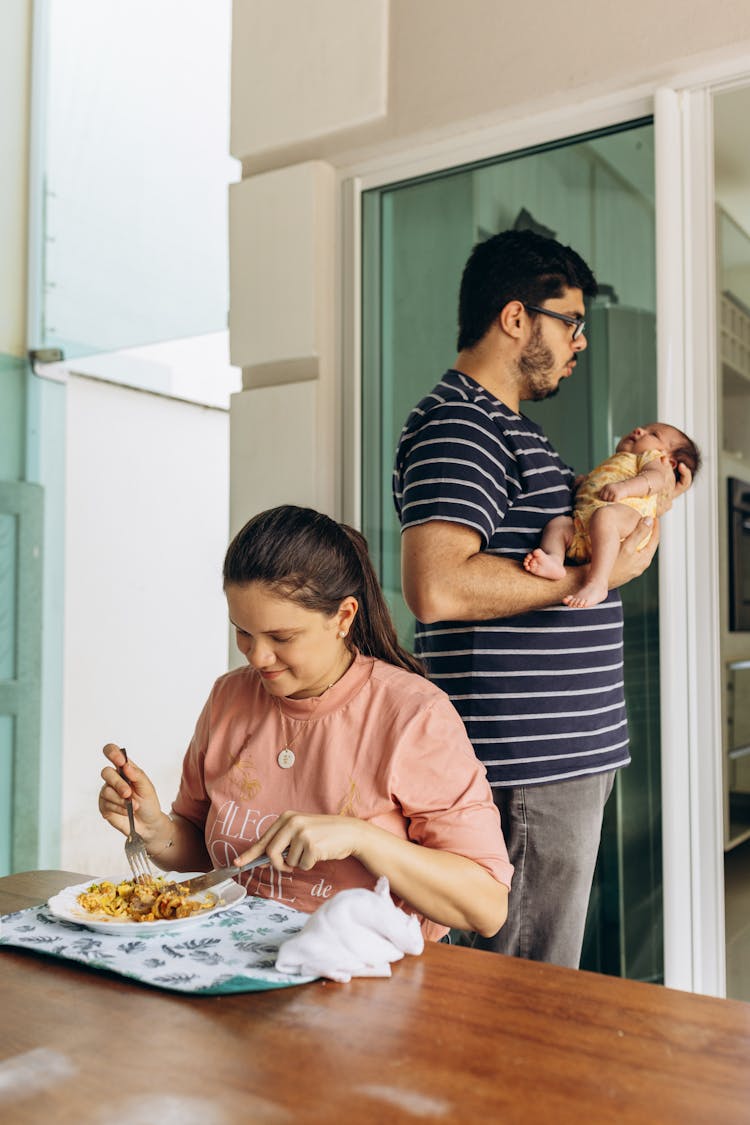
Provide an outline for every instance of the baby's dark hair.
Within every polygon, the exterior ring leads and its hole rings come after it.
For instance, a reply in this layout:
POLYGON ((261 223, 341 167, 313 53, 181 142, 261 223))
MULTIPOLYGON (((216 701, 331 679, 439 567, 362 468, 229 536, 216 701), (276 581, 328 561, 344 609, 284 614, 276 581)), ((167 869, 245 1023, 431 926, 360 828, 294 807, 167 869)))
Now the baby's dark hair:
MULTIPOLYGON (((671 451, 671 456, 676 460, 678 465, 683 464, 690 470, 694 481, 702 464, 702 455, 696 443, 681 431, 677 430, 680 437, 678 444, 671 451)), ((675 472, 676 481, 679 481, 679 474, 676 467, 675 472)))
POLYGON ((421 662, 400 645, 392 619, 369 555, 366 539, 356 530, 312 509, 284 505, 256 514, 234 537, 226 553, 223 570, 224 587, 261 581, 280 597, 287 598, 308 609, 333 617, 345 597, 355 596, 359 607, 346 643, 364 655, 374 657, 411 672, 426 675, 421 662))

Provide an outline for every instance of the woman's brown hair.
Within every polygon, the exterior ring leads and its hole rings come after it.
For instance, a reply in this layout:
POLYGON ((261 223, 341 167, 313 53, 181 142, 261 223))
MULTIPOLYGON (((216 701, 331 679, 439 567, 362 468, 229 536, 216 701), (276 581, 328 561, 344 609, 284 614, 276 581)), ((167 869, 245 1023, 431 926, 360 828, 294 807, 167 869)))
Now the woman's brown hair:
POLYGON ((358 531, 310 508, 283 505, 255 515, 233 539, 226 553, 223 570, 223 586, 262 582, 279 595, 326 616, 334 616, 344 598, 354 596, 360 605, 346 643, 361 652, 411 672, 426 675, 421 662, 400 645, 382 590, 370 559, 366 540, 358 531))

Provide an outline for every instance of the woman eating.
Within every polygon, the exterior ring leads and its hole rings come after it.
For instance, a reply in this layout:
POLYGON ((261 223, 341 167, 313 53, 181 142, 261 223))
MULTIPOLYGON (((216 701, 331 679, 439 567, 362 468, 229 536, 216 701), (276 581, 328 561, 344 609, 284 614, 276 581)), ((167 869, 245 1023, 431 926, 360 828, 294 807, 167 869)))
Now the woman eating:
POLYGON ((426 679, 418 661, 400 646, 362 535, 311 509, 283 505, 253 517, 230 543, 224 563, 224 589, 238 647, 248 664, 219 677, 200 716, 184 760, 178 794, 167 816, 147 775, 114 744, 106 745, 99 805, 102 816, 124 835, 128 832, 125 798, 132 797, 137 827, 155 864, 166 870, 194 871, 247 862, 265 853, 271 863, 242 875, 248 891, 310 913, 339 890, 355 887, 373 888, 379 876, 387 876, 395 903, 419 915, 425 939, 440 940, 451 927, 493 936, 505 921, 512 870, 485 772, 448 697, 426 679))

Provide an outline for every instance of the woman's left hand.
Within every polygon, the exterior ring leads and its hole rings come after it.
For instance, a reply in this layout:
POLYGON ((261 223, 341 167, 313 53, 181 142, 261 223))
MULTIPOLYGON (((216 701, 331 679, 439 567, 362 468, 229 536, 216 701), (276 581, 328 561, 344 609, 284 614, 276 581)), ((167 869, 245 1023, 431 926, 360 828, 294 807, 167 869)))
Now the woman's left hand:
POLYGON ((333 815, 316 815, 286 810, 252 848, 238 856, 235 862, 239 867, 266 852, 275 869, 284 872, 289 872, 296 868, 309 871, 318 862, 328 860, 340 860, 357 854, 367 827, 366 823, 356 818, 333 815))

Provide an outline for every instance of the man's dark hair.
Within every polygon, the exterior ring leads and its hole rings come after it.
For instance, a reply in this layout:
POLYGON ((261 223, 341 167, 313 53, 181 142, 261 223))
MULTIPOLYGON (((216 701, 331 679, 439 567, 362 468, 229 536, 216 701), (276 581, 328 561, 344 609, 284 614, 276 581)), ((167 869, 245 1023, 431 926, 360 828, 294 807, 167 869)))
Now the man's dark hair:
POLYGON ((569 247, 529 230, 507 230, 475 245, 464 268, 460 287, 458 321, 458 351, 472 347, 482 339, 507 303, 513 300, 540 305, 547 299, 561 296, 566 288, 580 288, 588 298, 597 293, 597 283, 591 270, 581 257, 569 247))

